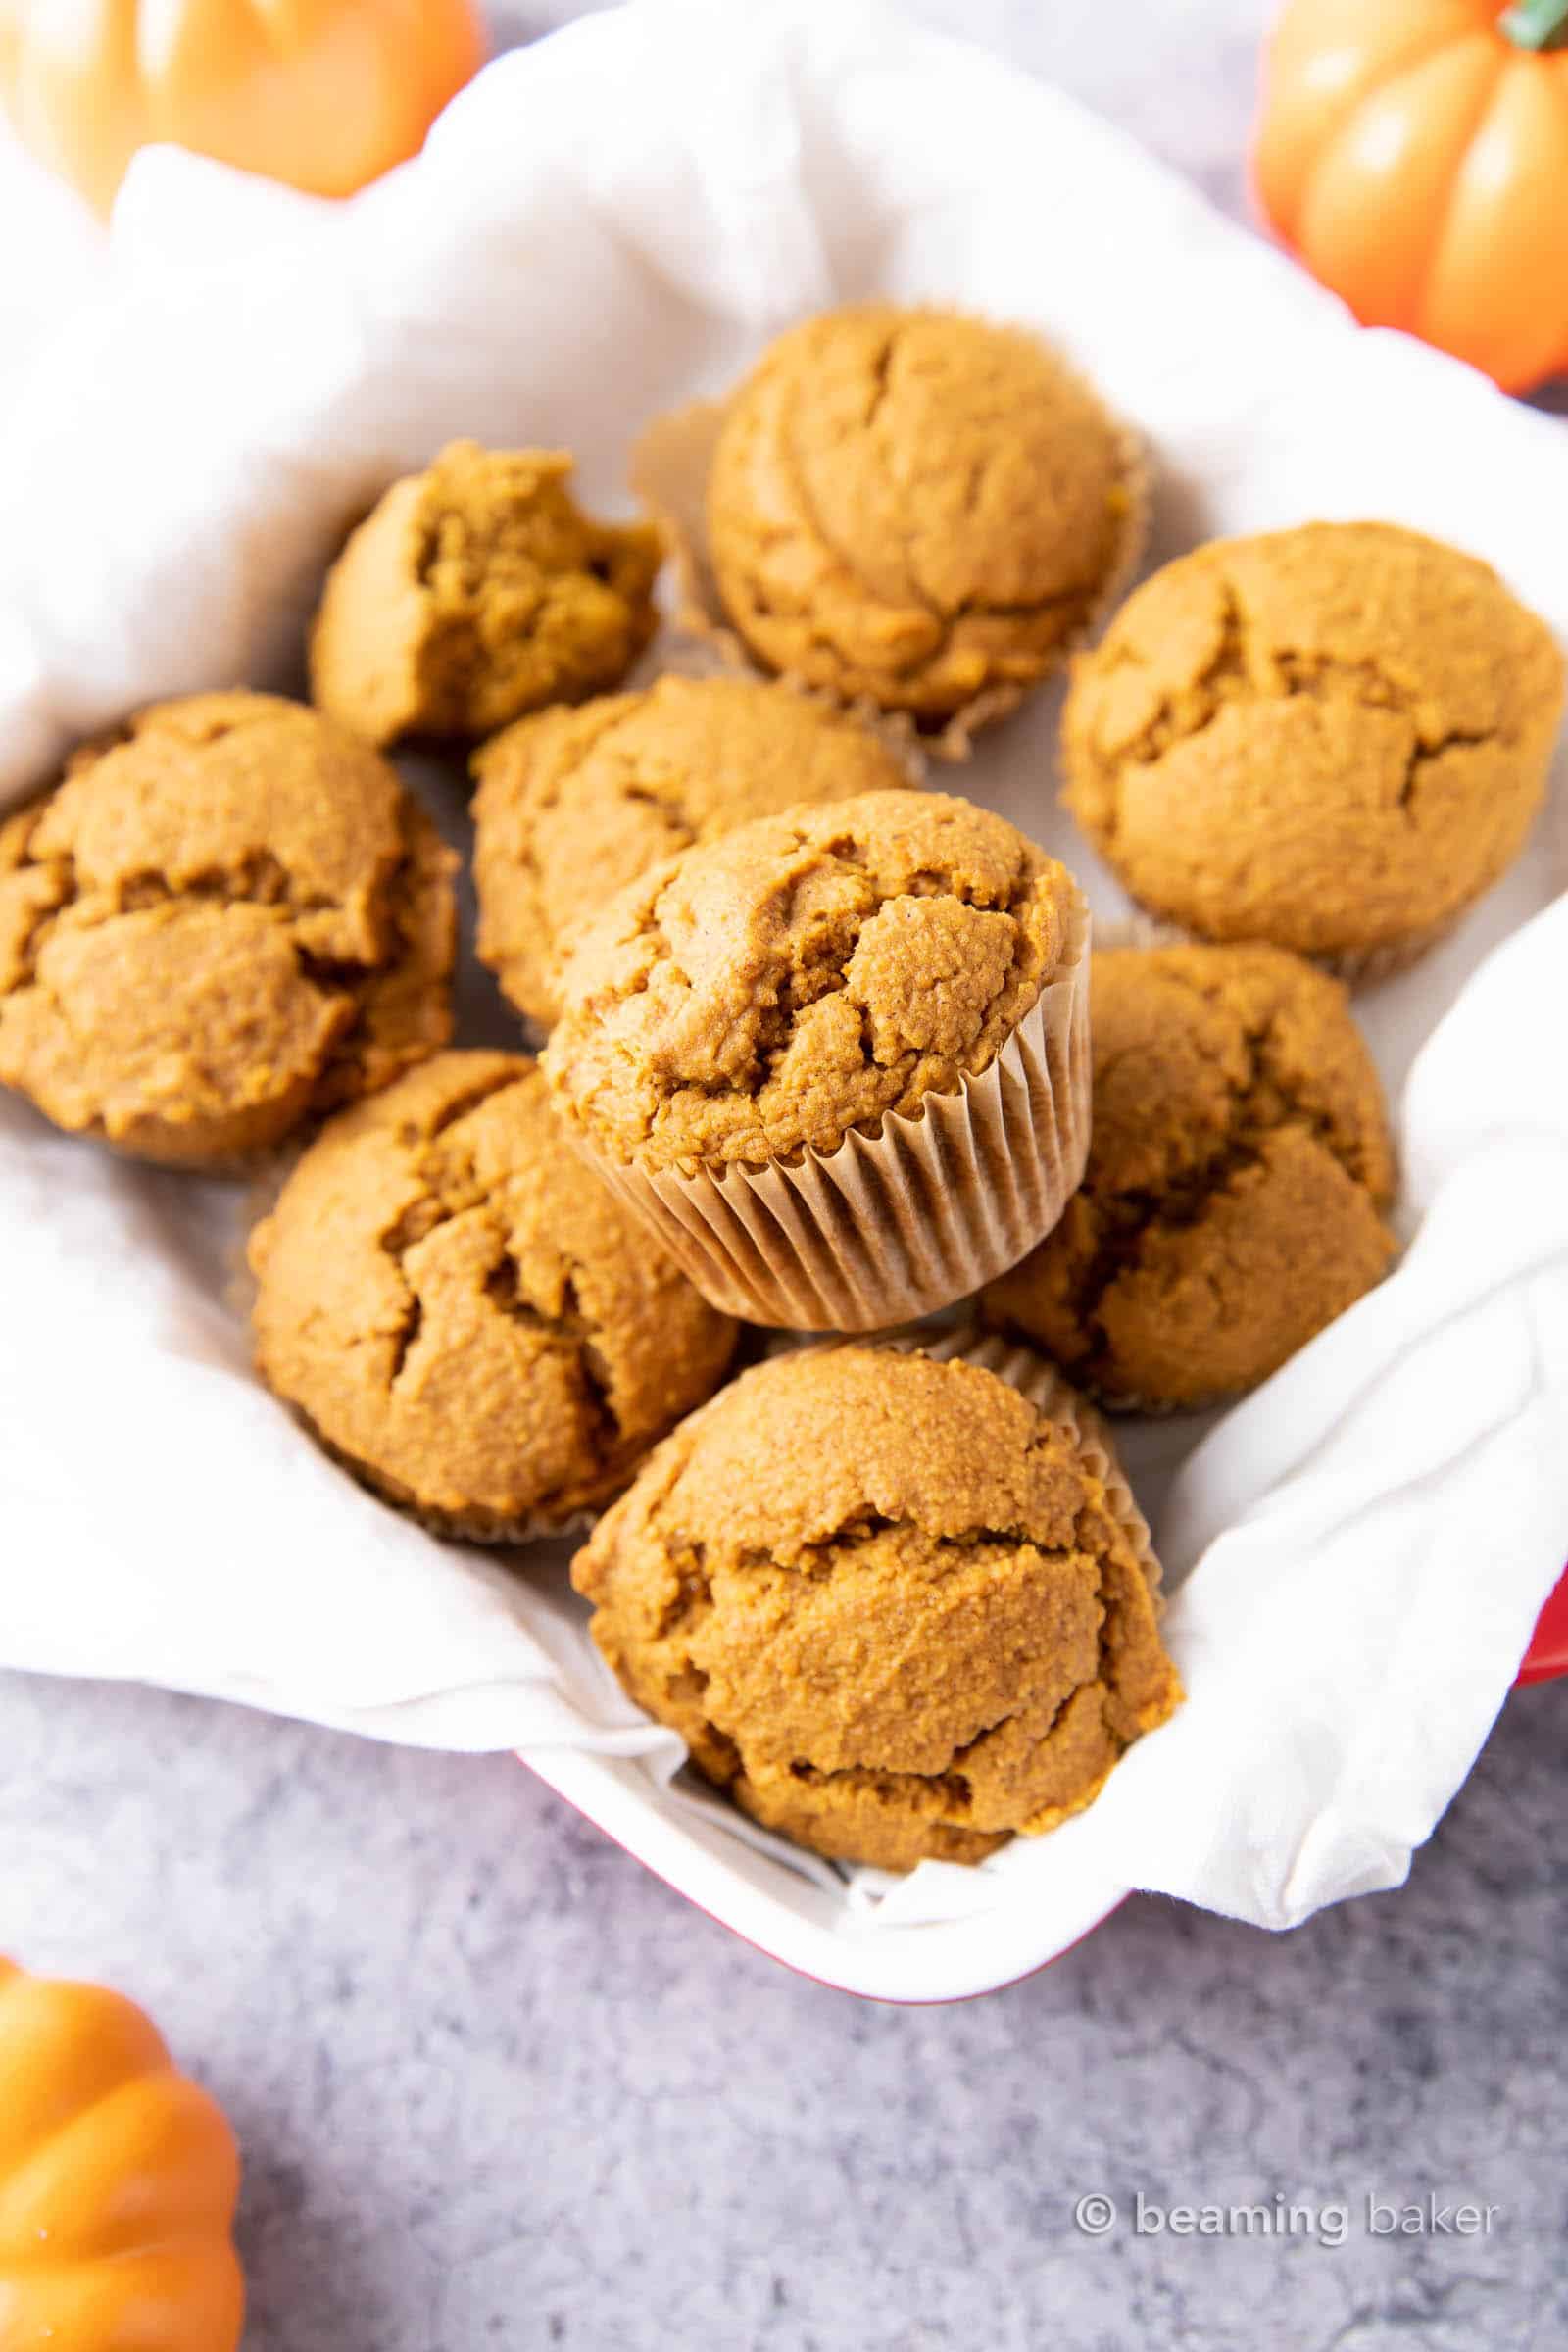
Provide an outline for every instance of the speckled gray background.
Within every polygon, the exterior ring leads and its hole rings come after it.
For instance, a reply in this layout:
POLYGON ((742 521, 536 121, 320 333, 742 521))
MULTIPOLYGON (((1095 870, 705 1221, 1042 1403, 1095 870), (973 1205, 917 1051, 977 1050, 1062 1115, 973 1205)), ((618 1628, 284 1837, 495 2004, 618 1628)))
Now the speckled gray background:
MULTIPOLYGON (((1035 2352, 1203 2346, 1218 2352, 1498 2352, 1568 2344, 1560 2043, 1565 2014, 1563 1693, 1519 1693, 1404 1890, 1348 1905, 1281 1939, 1153 1900, 1135 1900, 1066 1960, 1029 1983, 960 2009, 875 2009, 791 1978, 690 1909, 510 1763, 403 1753, 153 1691, 0 1678, 0 1942, 39 1968, 99 1974, 144 1998, 236 2121, 248 2163, 240 2226, 258 2352, 472 2352, 562 2344, 589 2352, 1035 2352), (1137 2236, 1128 2218, 1139 2191, 1153 2204, 1346 2203, 1345 2243, 1137 2236), (1363 2227, 1367 2195, 1403 2203, 1429 2194, 1497 2207, 1488 2235, 1375 2238, 1363 2227), (1074 2230, 1076 2198, 1111 2195, 1123 2217, 1101 2241, 1074 2230)), ((1262 0, 916 0, 910 14, 989 42, 1097 103, 1235 210, 1262 0)), ((533 32, 569 9, 516 5, 508 25, 533 32)))

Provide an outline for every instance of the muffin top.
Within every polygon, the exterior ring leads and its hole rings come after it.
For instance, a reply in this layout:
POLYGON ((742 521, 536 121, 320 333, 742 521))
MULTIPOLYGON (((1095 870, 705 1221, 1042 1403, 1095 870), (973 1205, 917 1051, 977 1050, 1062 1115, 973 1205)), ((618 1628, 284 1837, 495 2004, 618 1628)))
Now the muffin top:
POLYGON ((810 1148, 830 1153, 852 1126, 873 1134, 886 1114, 912 1115, 928 1093, 951 1093, 985 1068, 1059 969, 1082 952, 1083 903, 1071 876, 1003 819, 954 797, 890 791, 754 822, 640 876, 583 935, 563 982, 564 1011, 544 1058, 558 1097, 590 1145, 608 1157, 653 1170, 745 1161, 758 1166, 810 1148))
POLYGON ((143 1156, 192 1165, 222 1164, 270 1144, 302 1117, 381 1085, 443 1043, 450 1030, 447 984, 456 948, 451 856, 391 769, 369 747, 310 710, 272 696, 238 692, 201 695, 145 709, 113 743, 86 747, 56 790, 0 825, 0 1079, 27 1094, 51 1119, 143 1156))
POLYGON ((1378 1075, 1339 984, 1291 953, 1256 946, 1098 951, 1092 958, 1093 1132, 1087 1175, 1059 1225, 1032 1254, 984 1293, 987 1314, 1042 1343, 1072 1376, 1113 1404, 1192 1405, 1249 1388, 1266 1376, 1382 1276, 1395 1245, 1379 1214, 1394 1194, 1394 1158, 1378 1075))
POLYGON ((558 1520, 617 1491, 650 1444, 718 1383, 731 1353, 737 1327, 706 1304, 662 1250, 564 1147, 535 1062, 523 1055, 449 1051, 331 1122, 303 1155, 250 1245, 258 1365, 271 1389, 296 1406, 326 1445, 378 1490, 440 1528, 488 1539, 519 1535, 534 1519, 558 1520))
POLYGON ((773 1358, 745 1374, 660 1448, 573 1563, 573 1583, 595 1604, 594 1639, 634 1698, 686 1739, 698 1763, 757 1816, 825 1853, 905 1869, 924 1855, 976 1860, 1014 1830, 1044 1830, 1091 1798, 1126 1743, 1170 1712, 1180 1691, 1157 1636, 1148 1558, 1106 1494, 1104 1454, 987 1369, 851 1345, 773 1358))
POLYGON ((1562 702, 1563 661, 1552 636, 1483 563, 1410 531, 1382 523, 1321 524, 1210 545, 1168 565, 1129 598, 1097 650, 1079 658, 1062 726, 1068 806, 1139 900, 1213 939, 1264 938, 1305 953, 1364 952, 1443 924, 1506 868, 1538 808, 1562 702))
POLYGON ((573 701, 618 683, 655 631, 653 588, 661 558, 658 536, 650 527, 603 524, 580 511, 566 486, 574 464, 565 452, 491 451, 462 440, 446 447, 424 472, 396 481, 350 539, 327 580, 311 639, 311 693, 318 707, 378 745, 411 734, 475 740, 556 700, 573 701))
POLYGON ((710 551, 723 605, 752 651, 769 666, 834 692, 938 723, 992 688, 1032 686, 1088 619, 1119 564, 1133 519, 1126 444, 1092 394, 1032 334, 942 311, 868 304, 814 317, 777 339, 730 403, 712 459, 706 511, 710 551))
POLYGON ((759 816, 905 784, 905 771, 893 754, 864 729, 783 686, 735 679, 665 676, 647 692, 603 698, 577 709, 558 708, 516 724, 484 747, 475 759, 475 876, 479 899, 479 951, 515 1005, 544 1026, 559 1013, 560 968, 573 934, 624 885, 663 858, 759 816))

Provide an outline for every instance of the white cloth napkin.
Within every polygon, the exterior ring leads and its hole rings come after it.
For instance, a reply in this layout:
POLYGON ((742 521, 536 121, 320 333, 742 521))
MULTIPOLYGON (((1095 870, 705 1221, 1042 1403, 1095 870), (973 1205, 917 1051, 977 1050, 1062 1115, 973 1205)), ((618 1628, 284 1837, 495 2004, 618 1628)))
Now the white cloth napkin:
MULTIPOLYGON (((1037 321, 1151 437, 1160 472, 1160 548, 1321 514, 1387 514, 1484 552, 1563 630, 1568 601, 1555 519, 1568 510, 1568 440, 1459 368, 1396 338, 1362 336, 1292 270, 1068 101, 875 9, 674 0, 594 19, 489 69, 439 123, 423 158, 343 208, 318 205, 167 150, 135 166, 115 221, 116 291, 43 356, 0 448, 0 799, 43 783, 70 742, 150 695, 289 674, 322 568, 354 513, 451 435, 571 446, 590 498, 621 495, 627 440, 652 412, 729 382, 770 331, 802 312, 874 288, 1037 321)), ((1568 1547, 1568 911, 1546 835, 1445 950, 1363 1007, 1391 1084, 1428 1034, 1405 1095, 1403 1149, 1413 1248, 1396 1275, 1192 1449, 1191 1424, 1133 1441, 1177 1589, 1168 1633, 1191 1695, 1176 1721, 1130 1753, 1092 1811, 1049 1840, 1013 1845, 976 1874, 927 1866, 880 1902, 884 1925, 1052 1899, 1068 1882, 1157 1887, 1275 1927, 1345 1894, 1396 1882, 1471 1764, 1568 1547)), ((118 1163, 0 1104, 0 1662, 43 1671, 151 1679, 392 1739, 460 1748, 577 1746, 648 1760, 648 1804, 668 1805, 674 1742, 643 1725, 595 1662, 556 1555, 528 1569, 434 1542, 342 1477, 255 1384, 229 1284, 241 1212, 225 1190, 118 1163)), ((1052 803, 1053 702, 1047 697, 988 745, 962 781, 1072 859, 1102 910, 1121 902, 1052 803)))

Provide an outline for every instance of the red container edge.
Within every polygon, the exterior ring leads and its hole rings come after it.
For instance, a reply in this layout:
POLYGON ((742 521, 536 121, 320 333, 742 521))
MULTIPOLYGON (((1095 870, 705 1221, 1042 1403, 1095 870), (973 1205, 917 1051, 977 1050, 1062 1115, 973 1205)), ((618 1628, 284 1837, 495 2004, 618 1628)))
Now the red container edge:
POLYGON ((1568 1675, 1568 1566, 1543 1607, 1516 1679, 1520 1685, 1534 1684, 1568 1675))

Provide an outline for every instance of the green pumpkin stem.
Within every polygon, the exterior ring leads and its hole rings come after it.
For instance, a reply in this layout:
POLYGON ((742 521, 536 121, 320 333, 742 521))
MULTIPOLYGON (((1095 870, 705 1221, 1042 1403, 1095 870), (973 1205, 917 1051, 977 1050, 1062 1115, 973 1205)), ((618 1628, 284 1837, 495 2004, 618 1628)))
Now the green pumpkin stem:
POLYGON ((1524 50, 1543 52, 1568 46, 1568 0, 1516 0, 1516 4, 1505 11, 1498 21, 1498 29, 1516 46, 1524 50))

